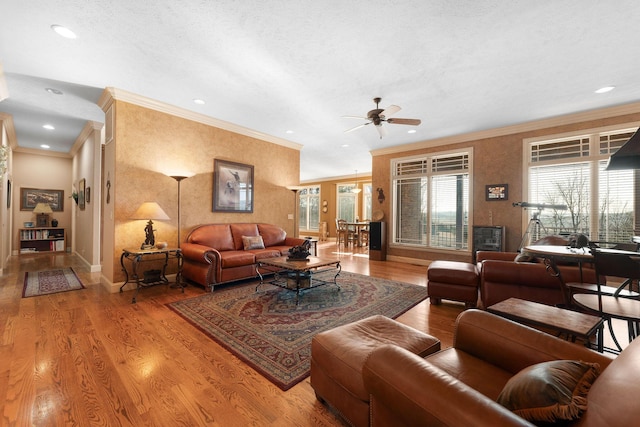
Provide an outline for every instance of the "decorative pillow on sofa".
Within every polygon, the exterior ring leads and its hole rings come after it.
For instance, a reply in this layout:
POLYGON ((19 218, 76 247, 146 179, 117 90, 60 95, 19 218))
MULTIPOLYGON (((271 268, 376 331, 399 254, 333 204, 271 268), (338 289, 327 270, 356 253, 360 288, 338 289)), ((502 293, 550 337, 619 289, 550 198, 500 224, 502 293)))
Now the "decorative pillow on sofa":
POLYGON ((244 246, 244 250, 261 249, 265 249, 264 243, 262 237, 260 236, 242 236, 243 246, 244 246))
POLYGON ((587 408, 587 395, 589 390, 599 373, 599 364, 572 360, 557 360, 529 366, 521 371, 509 380, 498 397, 497 402, 512 411, 519 416, 533 422, 552 422, 578 419, 587 408))
POLYGON ((515 257, 514 262, 526 262, 533 263, 537 262, 537 259, 533 256, 524 253, 520 253, 515 257))

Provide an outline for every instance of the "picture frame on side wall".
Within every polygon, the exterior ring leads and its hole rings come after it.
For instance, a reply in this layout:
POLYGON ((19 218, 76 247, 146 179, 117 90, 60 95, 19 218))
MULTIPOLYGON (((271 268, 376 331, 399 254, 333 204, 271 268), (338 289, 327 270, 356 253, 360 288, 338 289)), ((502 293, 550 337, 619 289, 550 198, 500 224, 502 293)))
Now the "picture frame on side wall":
POLYGON ((38 189, 20 187, 20 211, 32 211, 38 203, 48 203, 53 212, 60 212, 64 210, 64 190, 38 189))
POLYGON ((495 184, 491 185, 486 185, 486 201, 501 201, 508 200, 508 184, 495 184))
POLYGON ((232 212, 253 213, 254 188, 254 166, 235 162, 218 159, 214 159, 213 194, 213 205, 212 210, 215 212, 232 212))
POLYGON ((79 181, 78 201, 79 209, 84 210, 86 206, 85 192, 86 188, 86 181, 84 178, 79 181))

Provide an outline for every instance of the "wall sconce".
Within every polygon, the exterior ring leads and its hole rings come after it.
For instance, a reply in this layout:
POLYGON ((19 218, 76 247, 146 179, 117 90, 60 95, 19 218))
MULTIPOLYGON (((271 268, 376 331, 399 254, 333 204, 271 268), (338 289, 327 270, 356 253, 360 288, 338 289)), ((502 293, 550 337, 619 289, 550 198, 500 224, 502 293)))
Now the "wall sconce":
POLYGON ((382 188, 380 187, 379 186, 376 190, 378 193, 378 197, 377 197, 380 204, 382 204, 385 200, 385 196, 382 188))
POLYGON ((146 238, 139 249, 152 249, 155 245, 155 241, 153 225, 153 220, 168 220, 170 219, 161 207, 155 202, 146 202, 142 204, 130 218, 135 219, 148 220, 147 224, 144 229, 146 238))
POLYGON ((48 227, 49 219, 49 214, 53 212, 49 204, 47 203, 37 203, 33 211, 36 215, 37 220, 36 221, 37 227, 48 227))

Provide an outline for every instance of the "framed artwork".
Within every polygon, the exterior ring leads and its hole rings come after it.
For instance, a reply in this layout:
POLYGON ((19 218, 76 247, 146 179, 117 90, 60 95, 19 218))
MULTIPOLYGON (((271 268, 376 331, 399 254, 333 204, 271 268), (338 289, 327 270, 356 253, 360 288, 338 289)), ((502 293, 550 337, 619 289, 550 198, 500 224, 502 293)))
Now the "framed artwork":
POLYGON ((64 190, 54 190, 42 189, 24 188, 20 187, 20 211, 32 211, 38 203, 48 203, 53 212, 59 211, 63 211, 64 207, 64 190))
POLYGON ((254 166, 222 160, 214 159, 213 209, 214 212, 236 212, 253 213, 253 202, 254 166))
POLYGON ((492 185, 486 185, 486 201, 493 201, 508 200, 508 184, 496 184, 492 185))
POLYGON ((86 201, 85 196, 86 185, 86 181, 84 178, 79 181, 78 201, 79 209, 84 210, 86 205, 85 204, 86 201))

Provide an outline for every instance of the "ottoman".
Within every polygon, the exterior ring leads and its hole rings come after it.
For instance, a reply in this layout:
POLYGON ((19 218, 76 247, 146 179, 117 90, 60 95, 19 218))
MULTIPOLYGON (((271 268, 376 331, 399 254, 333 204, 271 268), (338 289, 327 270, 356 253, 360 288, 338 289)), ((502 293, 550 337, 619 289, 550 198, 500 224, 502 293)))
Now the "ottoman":
POLYGON ((472 308, 476 307, 478 297, 479 275, 476 265, 464 262, 438 260, 432 262, 429 266, 427 271, 428 281, 427 286, 431 304, 440 304, 442 299, 457 301, 465 303, 466 308, 472 308))
POLYGON ((311 375, 310 382, 318 399, 332 407, 344 419, 352 425, 358 427, 369 426, 369 395, 363 383, 362 370, 365 360, 374 349, 383 344, 394 344, 423 357, 440 350, 440 341, 436 338, 381 315, 377 315, 314 335, 311 346, 311 375))

